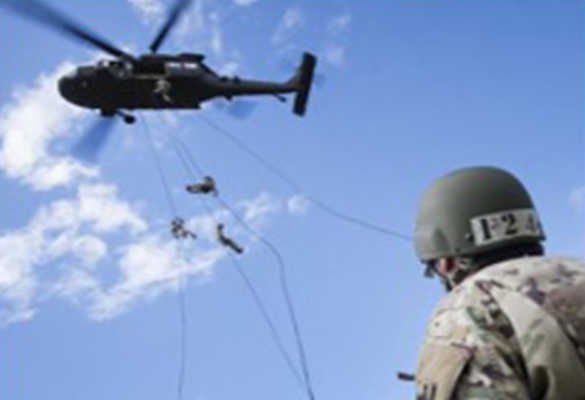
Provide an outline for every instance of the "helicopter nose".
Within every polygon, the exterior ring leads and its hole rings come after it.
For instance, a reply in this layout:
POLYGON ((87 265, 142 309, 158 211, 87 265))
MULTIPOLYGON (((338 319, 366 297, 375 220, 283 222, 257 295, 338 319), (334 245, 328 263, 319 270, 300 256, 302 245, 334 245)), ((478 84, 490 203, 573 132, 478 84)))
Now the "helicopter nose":
POLYGON ((70 101, 71 101, 74 96, 75 91, 73 79, 68 77, 64 77, 59 80, 58 85, 59 92, 61 96, 70 101))
MULTIPOLYGON (((72 77, 64 77, 59 80, 58 85, 58 89, 62 97, 69 102, 79 106, 84 106, 84 99, 83 92, 80 87, 79 79, 72 77)), ((83 82, 81 82, 81 87, 83 87, 83 82)))

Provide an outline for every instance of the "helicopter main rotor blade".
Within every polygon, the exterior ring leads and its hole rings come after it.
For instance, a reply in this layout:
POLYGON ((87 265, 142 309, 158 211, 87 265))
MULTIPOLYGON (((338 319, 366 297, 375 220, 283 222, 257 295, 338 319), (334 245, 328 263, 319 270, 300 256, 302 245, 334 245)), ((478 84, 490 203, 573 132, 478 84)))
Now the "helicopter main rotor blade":
POLYGON ((122 58, 133 59, 134 57, 118 48, 82 26, 69 17, 52 7, 38 0, 0 0, 0 6, 8 8, 24 16, 45 24, 66 34, 100 49, 114 56, 122 58))
POLYGON ((193 0, 176 0, 175 4, 170 10, 167 20, 158 33, 153 41, 149 47, 152 53, 156 53, 168 35, 170 31, 174 26, 177 22, 179 18, 193 0))
POLYGON ((117 119, 116 117, 100 117, 96 121, 92 122, 88 129, 84 132, 72 151, 74 156, 86 162, 94 163, 98 160, 99 156, 112 132, 117 119))

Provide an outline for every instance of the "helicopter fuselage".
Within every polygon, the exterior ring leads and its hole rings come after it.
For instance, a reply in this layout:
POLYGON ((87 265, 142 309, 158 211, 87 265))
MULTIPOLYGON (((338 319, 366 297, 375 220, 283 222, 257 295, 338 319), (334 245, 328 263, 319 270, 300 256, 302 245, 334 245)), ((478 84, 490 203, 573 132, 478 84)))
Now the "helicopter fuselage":
POLYGON ((230 98, 240 95, 269 94, 285 94, 298 90, 298 85, 293 82, 277 83, 242 80, 236 77, 230 78, 219 75, 203 63, 203 56, 199 54, 182 54, 177 56, 159 55, 146 55, 136 59, 104 60, 95 65, 79 67, 73 72, 59 80, 59 91, 66 100, 81 107, 100 110, 105 115, 112 115, 119 110, 158 109, 198 109, 203 101, 218 97, 230 98))

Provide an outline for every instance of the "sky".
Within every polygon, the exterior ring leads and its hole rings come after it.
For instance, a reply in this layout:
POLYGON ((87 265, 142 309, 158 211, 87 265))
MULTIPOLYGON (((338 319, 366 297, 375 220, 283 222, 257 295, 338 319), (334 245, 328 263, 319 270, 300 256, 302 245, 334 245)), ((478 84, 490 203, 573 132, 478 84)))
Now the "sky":
MULTIPOLYGON (((96 115, 68 104, 57 95, 56 80, 79 65, 92 63, 104 54, 0 8, 0 51, 5 54, 0 83, 0 399, 75 398, 94 399, 176 399, 181 362, 181 315, 179 287, 183 287, 186 338, 183 398, 206 400, 242 398, 271 399, 307 398, 284 361, 238 270, 239 266, 251 280, 298 369, 295 344, 280 283, 278 256, 282 258, 299 320, 316 397, 320 400, 414 398, 413 386, 396 380, 396 371, 413 372, 427 319, 444 292, 437 281, 425 279, 411 242, 353 224, 324 211, 310 199, 339 212, 405 235, 412 235, 419 195, 432 180, 457 168, 482 165, 503 167, 518 176, 531 192, 546 231, 549 254, 585 256, 584 6, 581 0, 365 0, 284 1, 252 0, 196 0, 161 51, 205 53, 207 64, 223 74, 279 81, 287 80, 305 50, 318 55, 317 77, 304 119, 291 114, 291 106, 268 98, 256 98, 253 113, 246 119, 233 118, 221 103, 196 111, 139 113, 140 124, 118 124, 97 165, 81 162, 68 151, 96 115), (173 147, 173 137, 179 137, 202 169, 216 178, 222 201, 261 236, 253 235, 211 197, 202 203, 182 190, 190 181, 173 147), (146 133, 150 132, 176 209, 199 239, 179 244, 169 235, 168 222, 173 217, 146 133), (225 222, 227 232, 246 248, 236 259, 214 241, 214 222, 225 222), (230 137, 276 166, 285 179, 257 161, 230 137)), ((170 3, 162 0, 109 0, 95 3, 54 0, 50 3, 135 55, 146 50, 170 3)))

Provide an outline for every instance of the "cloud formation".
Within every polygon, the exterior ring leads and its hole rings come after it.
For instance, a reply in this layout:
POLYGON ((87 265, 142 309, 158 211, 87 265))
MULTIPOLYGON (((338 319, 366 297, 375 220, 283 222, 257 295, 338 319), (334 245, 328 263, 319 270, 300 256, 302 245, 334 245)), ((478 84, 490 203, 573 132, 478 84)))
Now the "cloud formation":
MULTIPOLYGON (((220 221, 231 227, 229 234, 239 243, 247 247, 254 245, 255 240, 241 228, 227 211, 197 215, 187 221, 187 227, 197 233, 198 240, 177 241, 172 239, 165 227, 152 227, 138 211, 135 206, 121 199, 114 184, 80 184, 75 198, 58 200, 38 210, 27 226, 0 236, 0 325, 31 319, 44 302, 56 299, 69 300, 87 313, 90 318, 102 320, 117 316, 141 301, 154 299, 162 293, 176 290, 181 280, 210 277, 216 264, 226 256, 228 250, 218 244, 215 233, 216 223, 220 221)), ((255 198, 243 201, 235 207, 245 223, 255 229, 265 226, 268 218, 280 210, 282 202, 264 193, 255 198)))
POLYGON ((96 176, 97 170, 85 166, 70 157, 63 156, 59 157, 49 151, 49 145, 57 140, 69 137, 78 131, 83 124, 83 111, 68 104, 60 98, 57 89, 57 79, 75 68, 73 64, 66 61, 49 74, 42 74, 30 88, 23 88, 13 93, 13 102, 0 111, 0 167, 10 178, 18 180, 36 190, 48 190, 61 186, 67 186, 82 178, 96 176))
POLYGON ((346 61, 346 45, 348 38, 349 30, 353 21, 353 16, 349 11, 345 11, 333 17, 326 23, 326 42, 324 52, 324 60, 331 65, 338 67, 342 67, 346 61))
POLYGON ((305 213, 308 209, 310 205, 310 202, 305 195, 297 195, 292 197, 287 200, 287 208, 289 213, 294 214, 300 214, 305 213))
POLYGON ((152 24, 161 22, 164 15, 165 8, 163 3, 159 0, 127 0, 131 5, 141 16, 146 23, 152 24))
POLYGON ((290 40, 294 35, 305 23, 305 17, 301 10, 297 7, 293 7, 286 9, 272 37, 271 41, 273 45, 281 45, 290 40))
POLYGON ((67 270, 86 270, 94 268, 106 256, 108 248, 105 238, 109 235, 120 233, 129 233, 134 236, 147 229, 147 224, 135 211, 131 205, 120 199, 114 186, 103 184, 83 184, 78 187, 76 196, 71 199, 62 199, 40 208, 24 228, 0 236, 0 324, 29 319, 34 315, 36 300, 48 296, 47 285, 51 285, 55 278, 47 278, 47 276, 55 276, 67 270))

